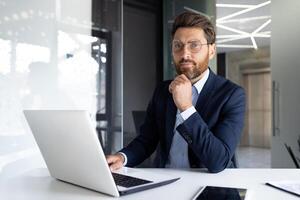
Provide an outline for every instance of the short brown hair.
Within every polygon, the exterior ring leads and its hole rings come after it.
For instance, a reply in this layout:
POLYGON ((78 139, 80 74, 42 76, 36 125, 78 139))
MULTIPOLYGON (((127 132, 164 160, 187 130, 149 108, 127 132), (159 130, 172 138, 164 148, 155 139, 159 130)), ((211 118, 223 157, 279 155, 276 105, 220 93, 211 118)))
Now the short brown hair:
POLYGON ((173 24, 172 31, 172 38, 174 37, 175 33, 178 28, 187 27, 191 27, 201 28, 204 32, 207 43, 211 44, 215 43, 216 33, 215 35, 215 30, 213 25, 209 19, 203 15, 195 13, 188 11, 186 11, 177 16, 173 24))

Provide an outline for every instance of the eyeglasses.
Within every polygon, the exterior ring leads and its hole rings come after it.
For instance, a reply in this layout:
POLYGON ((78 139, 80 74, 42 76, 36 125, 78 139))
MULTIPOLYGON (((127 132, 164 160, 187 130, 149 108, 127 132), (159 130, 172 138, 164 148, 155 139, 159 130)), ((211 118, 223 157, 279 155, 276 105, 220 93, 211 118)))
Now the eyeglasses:
POLYGON ((193 53, 197 53, 201 50, 202 46, 203 45, 208 45, 212 43, 210 43, 202 44, 200 41, 190 41, 185 44, 181 42, 181 41, 176 40, 172 42, 172 48, 173 52, 177 53, 184 49, 184 46, 186 45, 189 51, 193 53))

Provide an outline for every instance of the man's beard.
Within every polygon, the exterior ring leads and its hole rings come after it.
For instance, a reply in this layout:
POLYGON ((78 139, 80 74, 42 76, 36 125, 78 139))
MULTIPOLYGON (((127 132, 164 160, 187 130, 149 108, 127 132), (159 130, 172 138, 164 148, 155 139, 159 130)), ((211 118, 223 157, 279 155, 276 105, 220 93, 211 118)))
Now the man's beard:
POLYGON ((207 54, 207 56, 203 62, 201 63, 197 63, 193 60, 187 59, 182 59, 177 63, 175 63, 175 68, 178 75, 184 74, 192 83, 196 82, 193 80, 199 80, 199 78, 202 74, 208 67, 209 60, 209 56, 207 54), (193 66, 191 68, 185 69, 181 69, 181 63, 183 63, 186 62, 192 63, 193 66))

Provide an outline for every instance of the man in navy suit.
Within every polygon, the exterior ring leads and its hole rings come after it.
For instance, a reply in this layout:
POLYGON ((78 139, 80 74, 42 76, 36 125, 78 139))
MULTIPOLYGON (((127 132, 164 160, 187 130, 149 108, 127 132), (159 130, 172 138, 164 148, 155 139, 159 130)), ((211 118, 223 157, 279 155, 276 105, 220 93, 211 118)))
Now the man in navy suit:
POLYGON ((215 39, 215 32, 212 23, 204 16, 190 12, 184 12, 175 18, 172 33, 172 53, 177 75, 172 81, 166 81, 158 85, 148 106, 146 118, 144 123, 140 129, 140 134, 126 147, 116 154, 107 156, 107 161, 112 171, 124 166, 132 167, 139 164, 147 158, 157 149, 155 164, 156 167, 182 168, 198 168, 203 167, 207 168, 209 172, 215 173, 231 167, 235 167, 233 160, 234 153, 239 142, 242 133, 245 109, 245 94, 242 88, 228 80, 214 74, 208 67, 209 60, 213 58, 216 52, 215 39))

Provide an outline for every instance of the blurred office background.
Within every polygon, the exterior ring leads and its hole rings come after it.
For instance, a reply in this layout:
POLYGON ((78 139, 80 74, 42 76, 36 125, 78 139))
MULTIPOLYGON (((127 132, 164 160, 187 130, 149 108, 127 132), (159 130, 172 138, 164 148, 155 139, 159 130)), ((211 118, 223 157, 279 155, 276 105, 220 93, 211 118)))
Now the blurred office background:
MULTIPOLYGON (((22 112, 23 109, 79 109, 88 110, 105 153, 114 153, 127 144, 138 134, 138 129, 156 84, 163 80, 170 79, 175 76, 170 49, 170 31, 174 16, 185 10, 204 14, 215 23, 217 32, 217 57, 209 63, 213 71, 244 87, 247 95, 247 108, 244 131, 237 153, 238 160, 240 167, 270 168, 295 168, 300 154, 299 146, 300 128, 298 115, 300 108, 297 101, 300 94, 298 89, 300 72, 299 45, 298 37, 300 30, 296 24, 299 17, 300 2, 296 0, 281 1, 277 0, 268 1, 264 0, 202 0, 89 0, 85 1, 73 0, 28 0, 24 1, 10 0, 0 0, 0 171, 12 169, 20 163, 27 165, 22 169, 27 170, 40 164, 43 160, 22 112), (295 156, 294 161, 285 145, 289 146, 295 156)), ((149 159, 142 166, 151 166, 149 159)))

